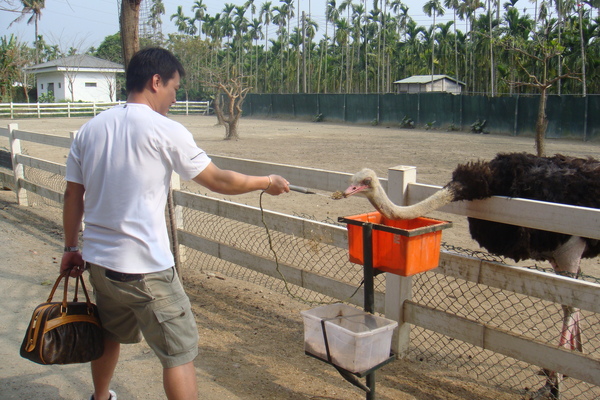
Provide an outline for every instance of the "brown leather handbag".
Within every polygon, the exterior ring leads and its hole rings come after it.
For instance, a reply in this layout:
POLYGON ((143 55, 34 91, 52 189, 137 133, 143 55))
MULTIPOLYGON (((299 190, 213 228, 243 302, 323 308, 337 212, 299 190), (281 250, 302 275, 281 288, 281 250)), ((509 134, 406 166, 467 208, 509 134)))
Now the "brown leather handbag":
POLYGON ((80 275, 76 280, 74 297, 72 302, 67 301, 69 270, 58 277, 53 287, 47 302, 37 306, 34 311, 20 350, 21 356, 36 363, 45 365, 60 364, 85 363, 99 358, 103 353, 103 333, 96 305, 91 302, 83 279, 80 275), (64 278, 64 292, 62 302, 51 302, 60 281, 64 278), (80 283, 86 298, 86 302, 79 302, 77 297, 79 284, 80 283))

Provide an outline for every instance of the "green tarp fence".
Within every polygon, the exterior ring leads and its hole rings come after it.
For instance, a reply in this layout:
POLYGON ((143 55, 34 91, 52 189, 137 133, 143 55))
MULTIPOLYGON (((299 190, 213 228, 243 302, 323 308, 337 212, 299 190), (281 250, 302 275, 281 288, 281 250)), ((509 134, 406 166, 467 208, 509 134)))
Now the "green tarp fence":
MULTIPOLYGON (((429 126, 439 129, 458 129, 469 132, 472 123, 486 121, 484 130, 492 133, 528 136, 534 136, 539 104, 539 96, 512 96, 496 97, 461 95, 453 95, 446 93, 423 93, 415 94, 248 94, 243 107, 244 116, 286 118, 367 124, 399 125, 405 117, 412 119, 419 128, 429 126)), ((592 140, 600 137, 600 96, 594 95, 583 97, 550 95, 548 99, 546 112, 548 121, 547 138, 575 138, 585 140, 592 140)))

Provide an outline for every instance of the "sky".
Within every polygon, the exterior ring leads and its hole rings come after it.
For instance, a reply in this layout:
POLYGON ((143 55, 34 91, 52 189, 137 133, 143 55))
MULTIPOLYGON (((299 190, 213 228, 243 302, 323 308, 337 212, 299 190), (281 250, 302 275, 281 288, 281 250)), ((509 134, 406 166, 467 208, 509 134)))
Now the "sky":
MULTIPOLYGON (((93 46, 97 48, 106 36, 111 35, 119 31, 118 16, 118 0, 46 0, 39 26, 39 30, 48 44, 58 44, 60 49, 65 52, 72 46, 84 51, 93 46)), ((34 40, 34 24, 27 25, 28 15, 21 21, 8 27, 21 13, 0 10, 0 27, 7 30, 2 35, 14 34, 22 42, 32 45, 34 40)), ((170 16, 176 12, 178 5, 182 6, 185 15, 192 16, 191 10, 194 0, 163 0, 166 10, 163 20, 163 34, 173 33, 177 31, 174 24, 170 20, 170 16)), ((319 33, 323 34, 325 27, 325 8, 326 0, 294 0, 297 7, 299 3, 300 12, 310 13, 319 26, 319 33)), ((404 0, 409 7, 409 14, 419 25, 430 26, 432 21, 422 10, 425 0, 404 0)), ((243 4, 245 0, 202 0, 207 6, 207 12, 212 15, 221 12, 225 3, 243 4)), ((436 22, 452 20, 452 13, 448 10, 445 16, 436 18, 436 22)), ((0 9, 6 8, 6 0, 0 2, 0 9)), ((258 9, 265 0, 255 0, 258 9)), ((15 5, 21 4, 19 0, 7 0, 15 5)), ((279 0, 270 0, 273 6, 278 4, 279 0)), ((367 0, 368 8, 372 8, 372 0, 367 0)), ((459 21, 459 29, 463 28, 459 21)))

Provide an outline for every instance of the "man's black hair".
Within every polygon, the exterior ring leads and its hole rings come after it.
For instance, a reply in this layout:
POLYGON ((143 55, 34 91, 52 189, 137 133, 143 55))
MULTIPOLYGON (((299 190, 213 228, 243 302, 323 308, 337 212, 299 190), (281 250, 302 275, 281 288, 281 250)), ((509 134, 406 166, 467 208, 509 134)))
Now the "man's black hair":
POLYGON ((126 73, 126 89, 127 93, 133 92, 141 92, 149 80, 156 74, 157 74, 166 82, 173 78, 177 71, 182 78, 186 73, 182 65, 172 53, 165 49, 157 47, 142 49, 134 55, 130 61, 126 73))

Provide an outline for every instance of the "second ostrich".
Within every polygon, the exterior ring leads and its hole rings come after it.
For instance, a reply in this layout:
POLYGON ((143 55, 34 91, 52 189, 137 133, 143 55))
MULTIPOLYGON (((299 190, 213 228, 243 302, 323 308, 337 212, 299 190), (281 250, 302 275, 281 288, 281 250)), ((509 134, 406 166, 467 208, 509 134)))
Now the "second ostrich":
MULTIPOLYGON (((578 206, 600 208, 600 162, 591 158, 584 159, 557 155, 550 157, 540 157, 523 153, 508 153, 498 155, 490 161, 478 161, 460 165, 454 170, 451 181, 432 196, 416 204, 404 207, 396 205, 390 201, 372 170, 364 169, 353 176, 350 185, 343 194, 343 198, 360 193, 366 196, 370 202, 381 214, 390 219, 413 219, 424 215, 454 201, 485 199, 494 196, 516 197, 578 206)), ((557 274, 575 277, 580 273, 580 258, 591 258, 600 255, 600 240, 573 236, 473 218, 468 218, 470 234, 480 245, 491 253, 518 261, 528 259, 549 261, 557 274)), ((559 346, 581 351, 579 320, 579 310, 563 305, 563 324, 559 346)), ((558 391, 558 374, 550 372, 545 388, 554 392, 558 391)))

